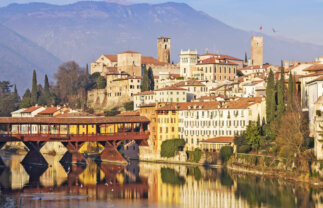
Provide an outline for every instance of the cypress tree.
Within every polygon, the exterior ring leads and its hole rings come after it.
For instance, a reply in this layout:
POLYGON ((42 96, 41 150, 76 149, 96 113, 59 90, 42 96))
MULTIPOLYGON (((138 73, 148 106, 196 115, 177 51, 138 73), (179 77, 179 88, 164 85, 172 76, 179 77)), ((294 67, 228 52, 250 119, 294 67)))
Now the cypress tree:
POLYGON ((45 75, 44 84, 44 92, 46 96, 50 96, 50 89, 49 84, 48 77, 49 76, 45 75))
POLYGON ((149 89, 150 91, 154 90, 154 79, 153 72, 151 67, 149 67, 148 72, 149 85, 149 89))
POLYGON ((288 90, 287 103, 287 107, 288 111, 292 111, 293 108, 292 105, 294 97, 293 90, 293 80, 291 72, 290 72, 289 76, 288 85, 288 90))
POLYGON ((21 101, 20 106, 20 108, 27 108, 32 106, 31 95, 31 93, 29 89, 27 89, 24 94, 21 101))
POLYGON ((285 91, 284 74, 284 70, 283 63, 282 61, 281 71, 280 80, 278 81, 277 98, 277 118, 280 119, 283 114, 285 110, 285 91))
POLYGON ((276 105, 275 96, 275 87, 274 76, 272 71, 271 69, 268 78, 266 89, 266 111, 267 123, 269 123, 274 120, 275 110, 276 105))
POLYGON ((245 63, 248 63, 247 52, 245 52, 245 63))
POLYGON ((148 72, 145 66, 143 73, 142 89, 142 92, 147 91, 149 91, 149 83, 148 72))
POLYGON ((19 96, 17 90, 16 85, 14 85, 14 94, 15 96, 19 96))
POLYGON ((37 93, 37 81, 36 72, 37 71, 33 70, 32 86, 31 97, 31 101, 32 105, 38 104, 37 103, 38 98, 37 93))

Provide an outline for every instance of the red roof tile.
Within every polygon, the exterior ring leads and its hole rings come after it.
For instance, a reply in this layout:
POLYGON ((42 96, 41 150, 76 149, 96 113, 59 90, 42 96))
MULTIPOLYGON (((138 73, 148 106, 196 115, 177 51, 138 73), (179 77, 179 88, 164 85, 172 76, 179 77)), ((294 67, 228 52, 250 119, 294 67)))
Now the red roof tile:
POLYGON ((205 139, 207 140, 203 140, 200 142, 207 143, 233 143, 233 141, 234 137, 214 137, 216 138, 205 139))
POLYGON ((124 54, 128 53, 133 54, 139 54, 139 52, 134 52, 136 51, 127 50, 129 51, 125 51, 118 54, 124 54))
POLYGON ((124 112, 122 113, 121 113, 115 116, 140 116, 140 113, 138 112, 124 112))
POLYGON ((146 64, 159 65, 166 65, 169 63, 161 62, 158 60, 150 56, 142 56, 141 61, 142 64, 146 64))
POLYGON ((162 88, 154 90, 157 91, 172 90, 186 90, 186 89, 174 86, 169 86, 162 88))
POLYGON ((34 106, 30 107, 23 111, 22 113, 30 113, 42 107, 40 106, 34 106))
POLYGON ((303 70, 306 71, 323 71, 323 64, 315 64, 311 66, 303 70))
POLYGON ((44 111, 39 112, 39 114, 52 114, 60 110, 58 109, 60 108, 54 107, 48 107, 43 110, 44 111))
POLYGON ((113 62, 117 62, 117 55, 115 55, 103 54, 103 56, 107 58, 111 61, 113 62))
POLYGON ((210 58, 202 60, 199 64, 198 62, 198 65, 209 64, 213 64, 228 65, 239 65, 231 61, 221 61, 221 59, 214 57, 212 57, 210 58), (218 61, 218 62, 216 61, 217 59, 218 61))
POLYGON ((145 92, 141 92, 134 95, 152 95, 155 93, 152 91, 143 91, 145 92))

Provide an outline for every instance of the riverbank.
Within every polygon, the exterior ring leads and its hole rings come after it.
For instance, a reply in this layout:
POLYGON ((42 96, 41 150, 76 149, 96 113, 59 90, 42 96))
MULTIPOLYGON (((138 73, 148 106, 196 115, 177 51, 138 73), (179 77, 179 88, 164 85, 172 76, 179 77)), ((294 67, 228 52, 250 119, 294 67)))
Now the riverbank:
POLYGON ((247 154, 236 154, 231 157, 231 159, 226 163, 225 168, 235 173, 242 174, 254 175, 268 177, 272 177, 282 179, 286 181, 304 183, 309 184, 318 188, 323 188, 323 180, 315 169, 314 172, 315 172, 314 176, 311 176, 310 171, 299 170, 294 167, 292 163, 289 163, 283 160, 279 160, 275 158, 268 156, 255 155, 247 154))

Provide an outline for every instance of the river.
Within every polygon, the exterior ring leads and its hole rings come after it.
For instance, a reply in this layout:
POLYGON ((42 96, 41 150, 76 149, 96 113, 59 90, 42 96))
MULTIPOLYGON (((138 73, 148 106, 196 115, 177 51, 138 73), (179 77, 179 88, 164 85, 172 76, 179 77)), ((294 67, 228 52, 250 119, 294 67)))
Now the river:
POLYGON ((164 164, 146 163, 133 161, 127 166, 105 163, 98 164, 87 158, 87 166, 66 165, 62 166, 59 161, 61 156, 44 155, 49 164, 48 167, 32 166, 24 166, 20 163, 25 155, 1 154, 6 167, 0 168, 0 207, 49 207, 53 208, 82 207, 86 208, 117 207, 154 207, 158 208, 169 207, 205 208, 210 207, 314 207, 323 206, 323 190, 314 189, 302 184, 297 184, 275 179, 247 175, 235 174, 220 168, 211 168, 164 164))

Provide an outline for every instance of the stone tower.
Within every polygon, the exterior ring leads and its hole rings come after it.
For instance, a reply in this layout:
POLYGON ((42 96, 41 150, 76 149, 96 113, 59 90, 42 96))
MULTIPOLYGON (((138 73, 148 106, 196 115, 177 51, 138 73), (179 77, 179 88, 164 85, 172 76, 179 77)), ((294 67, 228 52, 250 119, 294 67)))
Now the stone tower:
POLYGON ((252 65, 257 65, 262 66, 263 64, 263 36, 252 36, 251 39, 251 55, 252 65))
POLYGON ((170 46, 171 48, 170 42, 170 38, 165 37, 162 37, 158 38, 158 45, 157 43, 158 51, 158 59, 161 63, 162 62, 170 63, 170 46))

